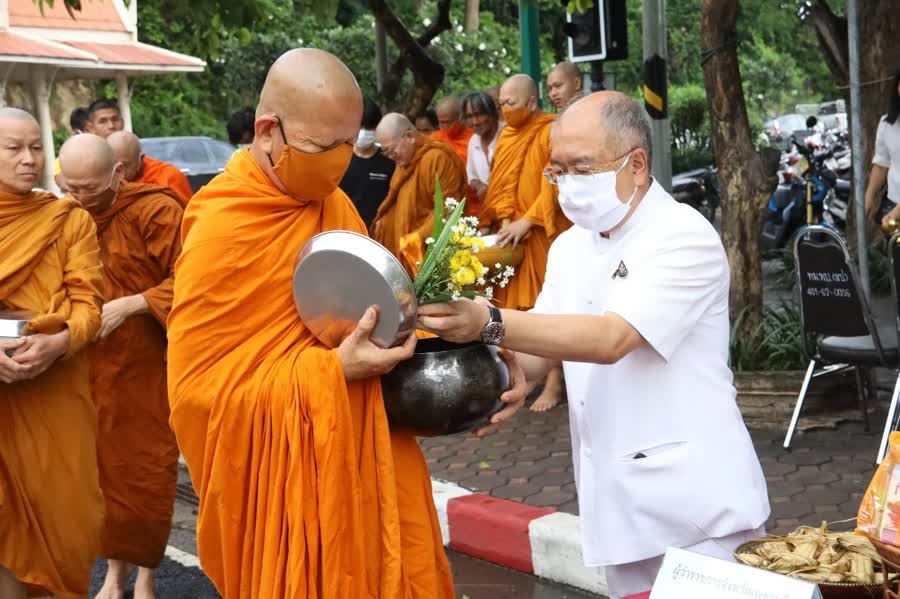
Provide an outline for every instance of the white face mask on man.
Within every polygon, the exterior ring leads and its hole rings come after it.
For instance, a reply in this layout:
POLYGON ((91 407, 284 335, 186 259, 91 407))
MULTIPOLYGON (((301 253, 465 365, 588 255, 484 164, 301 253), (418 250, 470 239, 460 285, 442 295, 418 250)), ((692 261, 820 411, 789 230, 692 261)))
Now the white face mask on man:
POLYGON ((621 166, 615 171, 585 175, 559 175, 558 180, 560 206, 565 215, 576 225, 593 232, 604 233, 616 227, 626 216, 637 192, 637 187, 627 202, 623 203, 619 198, 616 188, 617 175, 629 162, 631 154, 629 154, 621 166))
POLYGON ((356 143, 356 146, 361 149, 366 149, 371 147, 375 143, 376 139, 376 135, 374 130, 360 129, 356 143))

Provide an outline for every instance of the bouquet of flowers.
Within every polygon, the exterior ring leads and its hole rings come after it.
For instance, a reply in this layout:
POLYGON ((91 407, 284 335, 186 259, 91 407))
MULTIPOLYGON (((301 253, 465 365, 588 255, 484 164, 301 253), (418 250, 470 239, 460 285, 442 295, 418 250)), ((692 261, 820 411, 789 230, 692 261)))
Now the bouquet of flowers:
POLYGON ((436 179, 434 221, 432 234, 426 241, 426 253, 415 281, 417 301, 419 305, 447 302, 464 297, 472 298, 480 295, 492 300, 494 286, 505 287, 514 273, 513 267, 503 267, 499 263, 494 266, 494 273, 490 277, 491 269, 482 264, 478 257, 479 251, 484 249, 485 243, 479 231, 479 220, 475 217, 462 217, 466 199, 458 201, 453 198, 443 199, 440 181, 436 179), (445 210, 451 213, 445 219, 445 210))

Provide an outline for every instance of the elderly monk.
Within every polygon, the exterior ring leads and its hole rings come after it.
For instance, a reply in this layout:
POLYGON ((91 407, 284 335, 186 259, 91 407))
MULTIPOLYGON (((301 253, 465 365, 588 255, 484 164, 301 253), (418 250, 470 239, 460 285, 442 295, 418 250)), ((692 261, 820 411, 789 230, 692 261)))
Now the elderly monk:
POLYGON ((126 131, 121 131, 110 135, 107 139, 117 161, 124 165, 125 181, 155 185, 172 189, 175 193, 176 198, 182 206, 186 206, 193 194, 192 188, 186 176, 175 166, 165 162, 154 159, 143 154, 140 143, 140 139, 133 133, 126 131))
POLYGON ((466 185, 465 165, 457 155, 446 143, 421 135, 406 117, 397 113, 390 113, 384 117, 376 130, 376 135, 385 154, 398 164, 392 177, 388 195, 379 208, 372 227, 373 237, 406 263, 407 269, 414 273, 424 251, 424 242, 431 234, 433 220, 436 177, 440 182, 443 196, 462 200, 466 185))
POLYGON ((133 595, 137 599, 154 598, 153 574, 164 554, 170 531, 174 506, 179 452, 170 426, 165 363, 166 340, 165 323, 172 304, 174 265, 180 249, 181 208, 174 192, 166 187, 124 182, 124 166, 116 161, 107 142, 96 136, 87 134, 70 139, 61 149, 60 162, 72 196, 91 214, 97 227, 104 270, 105 294, 101 327, 89 352, 93 398, 97 408, 99 429, 97 455, 100 471, 100 483, 107 504, 99 554, 109 559, 106 579, 97 599, 122 599, 128 564, 140 566, 133 595))
POLYGON ((91 398, 87 355, 82 351, 101 326, 102 270, 95 226, 89 214, 72 199, 58 200, 53 194, 32 192, 45 167, 40 128, 32 116, 16 108, 1 108, 0 113, 0 293, 0 310, 30 312, 30 334, 22 339, 0 342, 0 597, 7 599, 52 595, 60 599, 84 598, 89 591, 90 573, 97 551, 104 506, 98 479, 96 452, 97 418, 91 398))
POLYGON ((176 268, 174 307, 168 321, 171 421, 200 499, 197 542, 203 568, 225 599, 243 598, 396 599, 452 598, 454 591, 434 506, 428 470, 414 437, 389 433, 378 376, 412 355, 415 341, 411 336, 401 346, 384 350, 368 341, 378 313, 370 307, 356 329, 335 349, 319 342, 299 318, 293 303, 292 282, 296 255, 312 235, 341 228, 365 235, 367 230, 349 199, 338 187, 358 135, 363 103, 359 87, 351 72, 335 56, 316 49, 294 49, 281 56, 269 70, 258 104, 254 143, 234 156, 224 172, 198 192, 186 210, 182 234, 184 247, 176 268))
POLYGON ((547 83, 549 97, 557 109, 561 110, 574 101, 583 96, 583 74, 576 64, 568 61, 563 61, 554 66, 548 74, 547 83))
POLYGON ((454 96, 448 96, 440 100, 435 107, 440 127, 439 131, 432 134, 431 138, 444 142, 451 146, 465 164, 467 159, 469 141, 474 132, 462 123, 462 112, 460 99, 454 96))

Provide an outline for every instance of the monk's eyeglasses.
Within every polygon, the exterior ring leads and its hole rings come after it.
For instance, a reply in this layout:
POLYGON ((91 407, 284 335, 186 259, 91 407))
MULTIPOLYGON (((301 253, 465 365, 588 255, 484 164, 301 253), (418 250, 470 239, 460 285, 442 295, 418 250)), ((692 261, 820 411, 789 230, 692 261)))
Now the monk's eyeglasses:
POLYGON ((631 150, 610 161, 601 164, 601 166, 595 167, 577 165, 570 169, 563 169, 556 167, 548 167, 543 170, 543 175, 548 182, 553 185, 558 185, 559 177, 566 175, 589 176, 609 172, 615 168, 617 162, 629 155, 637 148, 632 148, 631 150))
MULTIPOLYGON (((318 154, 327 152, 343 145, 347 145, 352 148, 355 142, 347 140, 337 142, 327 147, 318 146, 315 142, 309 141, 314 145, 320 148, 320 150, 312 152, 301 149, 293 145, 288 142, 281 117, 277 115, 273 115, 278 121, 278 126, 282 136, 284 144, 304 154, 318 154)), ((270 156, 270 163, 272 160, 270 156)))

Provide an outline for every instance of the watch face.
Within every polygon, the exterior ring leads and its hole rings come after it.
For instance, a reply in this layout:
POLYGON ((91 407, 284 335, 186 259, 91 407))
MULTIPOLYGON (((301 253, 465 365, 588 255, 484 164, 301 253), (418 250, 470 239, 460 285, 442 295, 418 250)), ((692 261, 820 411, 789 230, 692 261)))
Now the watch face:
POLYGON ((485 327, 482 333, 482 342, 489 345, 499 345, 502 341, 504 337, 504 325, 500 322, 490 322, 485 327))

